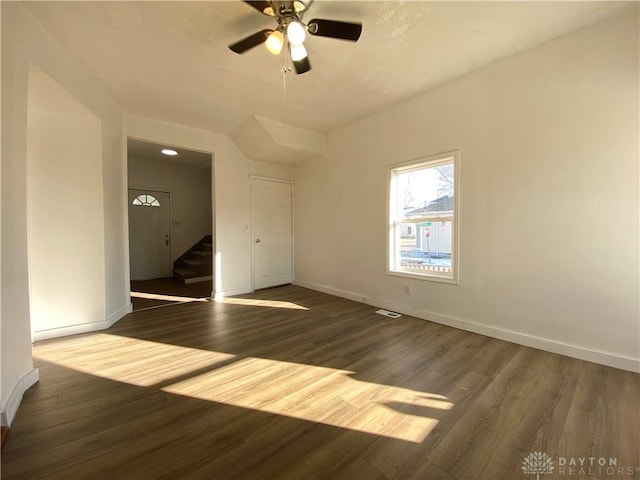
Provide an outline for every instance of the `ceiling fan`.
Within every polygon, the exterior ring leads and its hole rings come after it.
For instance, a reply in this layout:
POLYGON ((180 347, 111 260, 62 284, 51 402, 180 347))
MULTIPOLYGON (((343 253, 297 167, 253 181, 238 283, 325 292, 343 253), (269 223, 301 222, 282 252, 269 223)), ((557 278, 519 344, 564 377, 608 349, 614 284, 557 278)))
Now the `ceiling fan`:
POLYGON ((233 44, 229 45, 229 49, 236 53, 241 54, 263 43, 269 51, 275 55, 279 54, 286 45, 289 50, 294 68, 298 75, 309 71, 311 67, 304 43, 307 32, 312 35, 346 40, 355 42, 359 39, 362 29, 362 24, 323 19, 314 19, 305 24, 302 20, 303 15, 307 10, 313 0, 305 2, 298 0, 282 0, 261 1, 243 0, 249 5, 263 14, 274 17, 278 24, 275 29, 264 29, 249 36, 233 44))

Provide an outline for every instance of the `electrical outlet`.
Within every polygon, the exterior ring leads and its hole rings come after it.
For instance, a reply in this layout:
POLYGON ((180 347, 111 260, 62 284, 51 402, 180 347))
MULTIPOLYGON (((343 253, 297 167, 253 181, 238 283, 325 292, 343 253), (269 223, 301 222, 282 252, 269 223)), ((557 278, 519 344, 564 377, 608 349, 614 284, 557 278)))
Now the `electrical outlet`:
POLYGON ((411 289, 410 285, 405 284, 403 287, 404 294, 406 295, 410 295, 411 293, 411 289))

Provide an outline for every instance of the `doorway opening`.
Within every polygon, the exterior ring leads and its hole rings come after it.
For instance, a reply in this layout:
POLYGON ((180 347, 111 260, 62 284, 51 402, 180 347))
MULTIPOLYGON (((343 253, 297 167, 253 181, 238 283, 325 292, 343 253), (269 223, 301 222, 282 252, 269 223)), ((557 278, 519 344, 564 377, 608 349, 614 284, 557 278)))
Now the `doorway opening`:
POLYGON ((128 163, 128 199, 131 296, 134 310, 153 308, 180 303, 185 299, 207 299, 212 291, 213 258, 212 159, 212 154, 130 138, 127 143, 128 163))

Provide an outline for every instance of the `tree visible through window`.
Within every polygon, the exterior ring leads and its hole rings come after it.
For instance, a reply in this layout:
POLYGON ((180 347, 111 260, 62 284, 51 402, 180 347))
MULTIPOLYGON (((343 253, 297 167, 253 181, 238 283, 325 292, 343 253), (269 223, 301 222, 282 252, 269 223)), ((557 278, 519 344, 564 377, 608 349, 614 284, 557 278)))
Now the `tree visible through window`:
POLYGON ((132 201, 132 205, 137 206, 146 206, 159 207, 160 205, 159 201, 152 195, 147 194, 143 194, 138 196, 132 201))
POLYGON ((457 208, 456 195, 456 175, 457 153, 449 153, 390 168, 389 269, 390 273, 394 273, 456 282, 456 212, 457 208))

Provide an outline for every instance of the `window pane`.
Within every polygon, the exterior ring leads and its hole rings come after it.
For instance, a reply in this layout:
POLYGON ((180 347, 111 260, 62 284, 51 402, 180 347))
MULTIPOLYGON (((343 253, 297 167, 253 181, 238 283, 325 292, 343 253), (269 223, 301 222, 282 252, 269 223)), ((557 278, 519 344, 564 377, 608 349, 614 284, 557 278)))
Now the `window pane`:
POLYGON ((159 207, 160 205, 159 201, 155 197, 151 195, 142 194, 137 197, 132 201, 132 205, 141 206, 148 206, 159 207))
POLYGON ((456 280, 455 225, 455 153, 436 157, 429 161, 422 160, 412 165, 405 165, 391 170, 390 207, 390 238, 389 265, 392 272, 415 275, 443 280, 456 280))
POLYGON ((419 273, 429 273, 433 272, 446 273, 452 273, 452 221, 441 221, 439 222, 426 222, 413 224, 407 223, 401 223, 398 228, 399 236, 398 240, 399 252, 396 268, 400 270, 404 270, 419 273))
POLYGON ((396 217, 398 220, 431 215, 452 215, 454 206, 453 198, 454 192, 454 167, 453 162, 397 173, 396 181, 397 207, 396 217))

